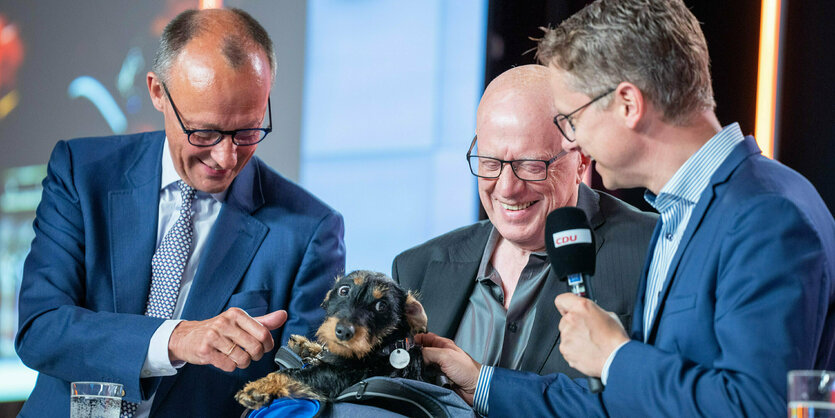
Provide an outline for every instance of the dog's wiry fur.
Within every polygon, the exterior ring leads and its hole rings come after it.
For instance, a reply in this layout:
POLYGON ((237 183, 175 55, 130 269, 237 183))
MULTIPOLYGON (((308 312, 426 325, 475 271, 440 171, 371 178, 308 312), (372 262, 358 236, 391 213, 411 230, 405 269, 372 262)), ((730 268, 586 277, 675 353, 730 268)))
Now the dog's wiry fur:
POLYGON ((326 311, 326 318, 316 334, 319 344, 297 335, 291 337, 288 346, 303 359, 308 366, 302 369, 289 369, 275 372, 261 379, 247 384, 235 397, 238 402, 249 408, 256 409, 280 397, 307 398, 321 400, 332 400, 346 388, 368 377, 375 376, 401 377, 424 380, 423 362, 420 347, 409 348, 410 362, 404 369, 396 369, 390 364, 388 356, 382 351, 396 342, 426 331, 427 319, 423 308, 414 295, 406 292, 384 274, 369 271, 357 270, 344 277, 338 277, 334 286, 327 294, 322 306, 326 311))

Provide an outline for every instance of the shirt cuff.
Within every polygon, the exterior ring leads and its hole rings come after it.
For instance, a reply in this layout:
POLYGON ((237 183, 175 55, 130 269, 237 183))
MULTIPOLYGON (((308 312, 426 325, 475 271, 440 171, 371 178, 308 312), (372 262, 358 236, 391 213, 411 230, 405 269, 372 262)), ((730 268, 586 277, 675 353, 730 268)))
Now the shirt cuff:
POLYGON ((630 341, 625 341, 616 348, 608 357, 603 367, 601 374, 601 381, 604 386, 607 384, 609 369, 613 361, 616 354, 623 346, 630 341))
POLYGON ((141 377, 145 378, 150 377, 168 376, 177 374, 177 369, 183 366, 185 362, 177 361, 173 365, 169 358, 168 349, 168 343, 175 327, 183 320, 165 320, 157 329, 151 338, 145 361, 141 371, 141 377))
POLYGON ((473 409, 479 414, 483 416, 488 416, 488 400, 490 384, 494 368, 486 365, 482 365, 479 374, 473 401, 473 409))

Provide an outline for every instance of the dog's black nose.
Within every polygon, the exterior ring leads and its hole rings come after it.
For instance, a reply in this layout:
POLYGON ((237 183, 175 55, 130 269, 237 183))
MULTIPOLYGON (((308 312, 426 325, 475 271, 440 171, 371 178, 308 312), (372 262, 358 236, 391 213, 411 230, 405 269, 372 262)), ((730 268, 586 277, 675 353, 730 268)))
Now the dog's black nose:
POLYGON ((350 340, 354 335, 355 330, 353 325, 340 323, 336 325, 335 330, 336 337, 340 340, 345 341, 350 340))

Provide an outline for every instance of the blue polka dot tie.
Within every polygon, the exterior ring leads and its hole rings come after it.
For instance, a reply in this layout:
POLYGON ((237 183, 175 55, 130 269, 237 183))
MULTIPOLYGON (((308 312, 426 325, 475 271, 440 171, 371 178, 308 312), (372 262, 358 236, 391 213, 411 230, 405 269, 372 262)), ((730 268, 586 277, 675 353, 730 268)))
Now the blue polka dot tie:
MULTIPOLYGON (((177 182, 182 198, 182 203, 176 223, 165 235, 160 246, 152 257, 152 274, 151 287, 146 309, 145 315, 157 318, 168 319, 172 317, 179 293, 181 279, 191 251, 193 234, 192 203, 195 197, 195 190, 181 180, 177 182)), ((138 404, 123 400, 120 418, 130 418, 135 414, 138 404)))

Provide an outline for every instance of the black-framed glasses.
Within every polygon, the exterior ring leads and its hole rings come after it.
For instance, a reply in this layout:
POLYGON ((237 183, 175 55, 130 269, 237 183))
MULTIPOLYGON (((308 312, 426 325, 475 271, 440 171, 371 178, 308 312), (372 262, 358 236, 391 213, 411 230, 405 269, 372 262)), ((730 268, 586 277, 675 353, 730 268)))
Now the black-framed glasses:
POLYGON ((226 135, 230 135, 233 143, 237 146, 252 146, 262 141, 272 130, 271 107, 270 100, 268 96, 268 115, 269 125, 265 128, 249 128, 226 131, 222 130, 204 129, 187 129, 182 120, 177 108, 172 99, 165 83, 161 83, 168 99, 171 104, 177 119, 190 144, 199 147, 210 147, 215 145, 221 141, 226 135))
POLYGON ((467 158, 471 173, 478 177, 488 179, 494 179, 499 178, 505 164, 509 164, 515 176, 521 180, 526 181, 542 181, 546 179, 548 175, 548 167, 568 153, 567 151, 563 150, 549 160, 527 159, 507 160, 471 154, 477 140, 477 136, 475 136, 467 153, 467 158))
POLYGON ((554 118, 553 121, 563 136, 570 142, 575 142, 575 122, 576 118, 574 115, 585 108, 615 91, 617 88, 611 88, 604 93, 592 99, 592 100, 576 109, 568 114, 562 114, 558 113, 554 118))

